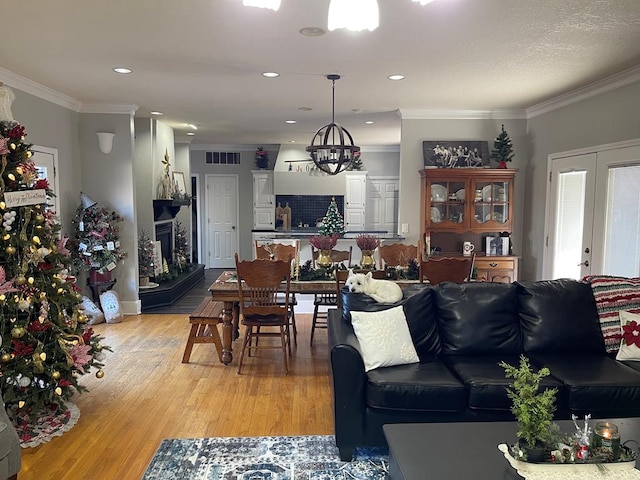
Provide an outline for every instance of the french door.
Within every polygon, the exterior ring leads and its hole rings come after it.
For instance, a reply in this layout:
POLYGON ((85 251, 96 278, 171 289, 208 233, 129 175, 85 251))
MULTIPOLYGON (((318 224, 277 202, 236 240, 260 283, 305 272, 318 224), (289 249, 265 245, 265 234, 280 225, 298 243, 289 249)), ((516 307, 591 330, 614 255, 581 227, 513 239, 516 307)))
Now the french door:
POLYGON ((550 156, 545 258, 543 273, 544 278, 573 278, 578 279, 590 274, 600 274, 626 276, 640 276, 640 141, 596 147, 590 152, 584 151, 550 156))

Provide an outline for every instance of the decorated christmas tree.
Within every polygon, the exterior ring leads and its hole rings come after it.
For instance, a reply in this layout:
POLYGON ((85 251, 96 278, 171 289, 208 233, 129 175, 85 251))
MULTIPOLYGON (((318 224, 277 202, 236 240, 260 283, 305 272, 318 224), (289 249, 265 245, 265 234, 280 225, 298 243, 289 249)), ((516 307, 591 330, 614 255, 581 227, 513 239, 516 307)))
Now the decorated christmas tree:
POLYGON ((491 153, 491 158, 499 162, 498 168, 506 168, 506 162, 511 162, 514 156, 512 142, 502 124, 501 128, 501 132, 496 138, 494 142, 494 148, 491 153))
MULTIPOLYGON (((0 118, 0 214, 2 218, 0 229, 0 330, 1 340, 0 363, 0 387, 9 414, 16 423, 23 423, 37 417, 40 412, 54 408, 65 409, 65 403, 74 393, 86 390, 79 383, 81 377, 94 367, 98 369, 96 376, 101 378, 105 347, 101 345, 101 338, 85 325, 87 318, 79 308, 81 294, 68 270, 72 263, 71 254, 66 245, 68 239, 60 236, 61 226, 46 202, 53 194, 46 179, 40 179, 32 159, 31 145, 25 142, 25 128, 11 118, 0 118)), ((11 111, 5 104, 3 111, 11 111)))
POLYGON ((325 215, 322 226, 318 230, 319 235, 323 235, 344 234, 344 221, 338 209, 335 199, 333 197, 325 215))
POLYGON ((154 277, 154 245, 153 241, 143 229, 138 238, 138 269, 140 277, 154 277))
POLYGON ((75 217, 72 222, 74 227, 74 238, 71 243, 72 250, 74 254, 74 264, 78 271, 89 270, 95 270, 101 273, 115 269, 119 261, 126 257, 126 253, 121 249, 119 238, 117 223, 122 221, 122 216, 92 201, 93 205, 81 205, 77 207, 75 217))
POLYGON ((174 248, 175 262, 180 269, 184 269, 188 262, 189 256, 188 234, 186 229, 180 222, 176 221, 174 229, 174 248))

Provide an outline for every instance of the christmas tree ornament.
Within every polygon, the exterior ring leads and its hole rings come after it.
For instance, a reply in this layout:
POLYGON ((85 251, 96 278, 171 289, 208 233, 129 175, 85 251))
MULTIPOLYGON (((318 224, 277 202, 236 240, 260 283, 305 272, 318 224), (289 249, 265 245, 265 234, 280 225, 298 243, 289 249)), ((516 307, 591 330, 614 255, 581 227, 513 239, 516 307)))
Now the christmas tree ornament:
POLYGON ((10 354, 6 353, 4 353, 0 358, 0 360, 4 363, 6 363, 10 361, 11 359, 12 358, 10 354))
POLYGON ((60 378, 61 376, 60 372, 58 371, 54 371, 51 373, 51 377, 56 380, 60 378))
POLYGON ((55 393, 60 396, 62 395, 62 388, 60 387, 56 387, 55 389, 55 393))
POLYGON ((26 282, 27 281, 25 276, 23 275, 18 275, 15 279, 15 280, 16 285, 24 285, 26 282))
POLYGON ((24 407, 25 403, 24 401, 20 401, 18 402, 18 406, 21 410, 24 407))
POLYGON ((10 256, 11 256, 15 255, 16 251, 16 248, 10 245, 5 248, 5 252, 10 256))
POLYGON ((32 380, 28 377, 21 377, 18 381, 20 386, 24 388, 28 387, 30 385, 31 381, 32 380))
POLYGON ((98 370, 95 375, 96 377, 96 378, 100 379, 104 377, 104 372, 102 370, 98 370))
POLYGON ((11 334, 13 338, 17 339, 21 338, 26 334, 26 330, 22 327, 13 327, 11 330, 11 334))

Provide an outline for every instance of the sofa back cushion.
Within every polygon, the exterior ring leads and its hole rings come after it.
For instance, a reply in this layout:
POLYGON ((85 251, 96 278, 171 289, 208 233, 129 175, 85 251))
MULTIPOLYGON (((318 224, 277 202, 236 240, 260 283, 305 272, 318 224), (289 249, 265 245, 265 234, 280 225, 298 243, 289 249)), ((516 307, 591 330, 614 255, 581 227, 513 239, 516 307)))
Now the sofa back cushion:
POLYGON ((559 279, 546 281, 528 282, 517 282, 521 327, 523 338, 523 347, 526 353, 547 352, 551 353, 572 352, 583 352, 604 353, 605 349, 594 298, 590 284, 570 279, 559 279))
POLYGON ((434 295, 436 300, 439 330, 443 354, 452 355, 487 354, 503 355, 517 354, 522 351, 518 315, 517 289, 514 284, 494 283, 467 283, 461 284, 443 283, 434 288, 434 295))
POLYGON ((378 303, 370 297, 364 294, 350 292, 346 289, 342 289, 343 321, 351 322, 351 311, 378 311, 385 310, 398 305, 402 305, 411 336, 418 355, 422 361, 430 355, 436 355, 440 353, 441 349, 436 319, 437 314, 433 294, 434 288, 426 285, 416 285, 403 290, 403 299, 395 305, 378 303))

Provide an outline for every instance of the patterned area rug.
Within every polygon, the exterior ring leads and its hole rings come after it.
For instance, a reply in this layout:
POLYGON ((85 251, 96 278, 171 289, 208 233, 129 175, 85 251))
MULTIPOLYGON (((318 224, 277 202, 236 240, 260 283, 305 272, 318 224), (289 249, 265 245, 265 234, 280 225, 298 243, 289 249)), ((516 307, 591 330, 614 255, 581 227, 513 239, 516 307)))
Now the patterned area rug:
POLYGON ((341 462, 333 436, 290 436, 288 437, 226 437, 183 439, 163 439, 142 480, 174 479, 179 480, 359 480, 388 480, 388 457, 386 449, 357 449, 352 462, 341 462))
POLYGON ((80 416, 80 412, 77 406, 73 403, 67 402, 65 405, 66 409, 55 408, 42 412, 34 422, 27 416, 15 415, 11 415, 14 426, 20 439, 22 449, 23 448, 33 447, 49 441, 56 436, 62 436, 63 433, 74 427, 80 416))

